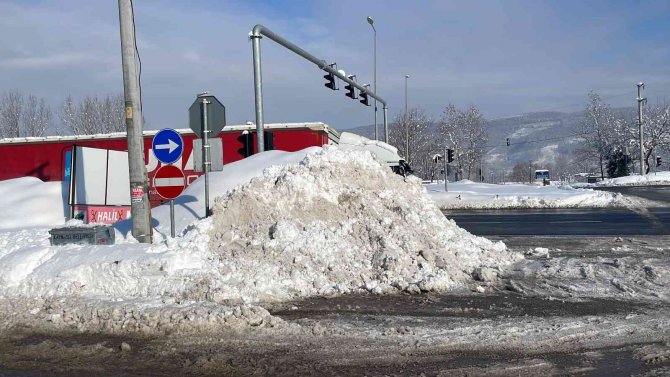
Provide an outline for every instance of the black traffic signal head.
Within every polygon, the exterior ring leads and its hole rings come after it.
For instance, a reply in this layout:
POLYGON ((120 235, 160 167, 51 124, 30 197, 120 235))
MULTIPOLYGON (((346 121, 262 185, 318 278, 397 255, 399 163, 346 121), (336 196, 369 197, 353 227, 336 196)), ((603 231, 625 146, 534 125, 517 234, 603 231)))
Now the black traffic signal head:
POLYGON ((656 159, 656 165, 657 167, 662 165, 662 158, 659 156, 657 156, 656 159))
POLYGON ((454 161, 454 150, 452 149, 448 149, 447 152, 447 162, 450 163, 454 161))
POLYGON ((367 90, 369 86, 369 84, 364 85, 367 91, 360 91, 360 98, 359 102, 367 106, 370 106, 369 101, 368 94, 367 90))
POLYGON ((238 148, 238 153, 245 158, 251 156, 253 153, 253 135, 245 130, 241 135, 236 138, 243 145, 239 150, 238 148))
MULTIPOLYGON (((344 95, 353 99, 357 99, 358 98, 355 91, 355 86, 354 88, 353 84, 347 83, 347 85, 345 85, 345 90, 348 92, 344 95)), ((350 78, 348 79, 355 81, 356 75, 350 75, 346 77, 350 78)))
POLYGON ((506 145, 509 146, 510 146, 510 139, 508 138, 506 138, 506 145))
MULTIPOLYGON (((333 90, 338 90, 337 85, 335 78, 335 75, 327 71, 326 75, 322 76, 328 81, 323 85, 333 90)), ((336 63, 334 63, 329 65, 331 68, 336 69, 336 63)))

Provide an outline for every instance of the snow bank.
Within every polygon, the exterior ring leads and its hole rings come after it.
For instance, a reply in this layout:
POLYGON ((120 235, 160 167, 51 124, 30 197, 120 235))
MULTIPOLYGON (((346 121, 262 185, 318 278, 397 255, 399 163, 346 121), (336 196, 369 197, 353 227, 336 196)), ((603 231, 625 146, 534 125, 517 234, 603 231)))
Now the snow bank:
POLYGON ((477 209, 526 208, 585 208, 626 206, 630 203, 621 194, 598 191, 587 189, 576 189, 569 186, 558 186, 552 185, 542 186, 519 184, 509 184, 501 185, 495 184, 477 183, 467 180, 448 183, 448 192, 445 192, 444 183, 425 184, 426 192, 441 209, 477 209))
MULTIPOLYGON (((0 297, 29 301, 62 298, 68 302, 78 299, 112 302, 151 301, 153 306, 168 302, 213 302, 234 305, 363 290, 378 292, 397 291, 445 290, 470 283, 474 274, 495 278, 496 272, 523 257, 507 251, 504 245, 473 236, 445 218, 424 194, 419 180, 405 180, 374 160, 370 153, 344 151, 328 148, 299 152, 268 152, 228 166, 227 175, 213 176, 213 196, 223 195, 215 202, 213 218, 191 222, 182 236, 151 245, 141 244, 118 236, 119 244, 108 246, 73 245, 49 246, 47 228, 37 228, 0 232, 0 297), (229 192, 221 188, 248 180, 253 173, 262 175, 229 192), (477 274, 482 267, 494 273, 477 274), (261 166, 271 166, 262 173, 258 173, 261 166), (296 161, 285 165, 271 164, 296 161)), ((203 206, 198 189, 194 188, 191 206, 203 206)), ((188 221, 183 213, 180 221, 188 221)))
POLYGON ((327 146, 322 152, 309 155, 299 164, 271 168, 260 178, 218 200, 215 207, 210 247, 220 266, 222 277, 214 291, 224 297, 251 301, 339 293, 362 289, 380 293, 399 290, 414 292, 450 289, 471 281, 476 269, 484 267, 499 269, 520 258, 517 254, 507 252, 504 245, 471 235, 448 220, 425 195, 418 179, 404 179, 376 162, 369 153, 344 151, 327 146))
POLYGON ((65 222, 65 212, 62 182, 44 182, 34 177, 26 177, 0 181, 0 205, 3 209, 3 216, 0 216, 0 230, 34 227, 52 227, 65 222))
POLYGON ((578 183, 571 185, 574 187, 585 187, 618 186, 635 186, 658 185, 665 185, 670 184, 670 171, 660 171, 662 172, 650 173, 643 176, 636 175, 614 178, 609 178, 596 183, 578 183))
MULTIPOLYGON (((260 154, 256 154, 237 162, 224 165, 223 171, 210 173, 210 190, 212 201, 215 196, 222 195, 236 187, 246 183, 255 177, 262 176, 265 169, 274 165, 298 164, 307 154, 316 152, 321 149, 317 147, 311 147, 298 152, 268 151, 260 154)), ((179 197, 175 199, 175 226, 177 234, 182 232, 195 221, 204 217, 205 213, 204 198, 204 179, 200 178, 189 185, 179 197)), ((163 205, 151 210, 156 230, 165 235, 170 235, 170 222, 169 205, 163 205)), ((116 227, 125 233, 129 232, 131 222, 127 221, 116 225, 116 227)))

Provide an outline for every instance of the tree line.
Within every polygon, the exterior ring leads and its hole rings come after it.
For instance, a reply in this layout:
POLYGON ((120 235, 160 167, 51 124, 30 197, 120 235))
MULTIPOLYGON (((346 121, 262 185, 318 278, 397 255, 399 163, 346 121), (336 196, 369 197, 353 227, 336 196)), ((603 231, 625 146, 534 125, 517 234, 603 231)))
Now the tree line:
POLYGON ((602 178, 628 175, 629 164, 644 164, 645 173, 648 173, 655 162, 652 157, 661 151, 667 153, 670 148, 670 104, 665 103, 644 106, 642 113, 644 155, 641 162, 639 157, 640 141, 638 116, 635 111, 614 111, 609 104, 605 103, 597 93, 593 91, 588 94, 588 99, 584 112, 584 120, 576 131, 580 140, 580 146, 578 150, 578 158, 588 161, 598 170, 602 178))
POLYGON ((24 94, 17 90, 11 90, 4 93, 0 99, 0 138, 27 137, 40 137, 50 135, 78 135, 120 132, 125 130, 124 98, 122 94, 110 94, 101 97, 88 95, 76 101, 70 96, 66 97, 54 113, 44 98, 39 98, 32 94, 24 94))
POLYGON ((423 109, 413 108, 394 116, 389 132, 389 143, 398 149, 399 153, 411 165, 415 175, 425 179, 433 177, 437 178, 436 167, 433 157, 437 155, 443 156, 445 146, 455 151, 454 160, 451 164, 459 178, 464 178, 477 181, 481 180, 481 168, 488 140, 487 123, 482 113, 476 106, 472 105, 464 109, 460 109, 450 103, 444 110, 437 122, 433 122, 423 109))

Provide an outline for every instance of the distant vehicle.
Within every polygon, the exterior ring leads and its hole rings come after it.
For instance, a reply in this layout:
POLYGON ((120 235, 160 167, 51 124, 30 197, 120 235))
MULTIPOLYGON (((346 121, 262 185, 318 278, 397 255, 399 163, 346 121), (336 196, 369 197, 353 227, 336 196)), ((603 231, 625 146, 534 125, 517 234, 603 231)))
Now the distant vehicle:
POLYGON ((544 185, 549 185, 550 183, 550 177, 549 170, 543 169, 541 170, 535 170, 535 181, 536 183, 540 183, 540 182, 544 185))

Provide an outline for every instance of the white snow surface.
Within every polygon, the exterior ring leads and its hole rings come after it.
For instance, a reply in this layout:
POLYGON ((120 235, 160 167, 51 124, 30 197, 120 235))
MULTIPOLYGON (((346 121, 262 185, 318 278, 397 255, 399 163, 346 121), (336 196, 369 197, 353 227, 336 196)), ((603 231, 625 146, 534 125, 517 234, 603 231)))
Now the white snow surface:
POLYGON ((0 230, 34 227, 50 227, 61 224, 65 221, 64 199, 62 182, 44 182, 34 177, 25 177, 0 181, 0 206, 5 213, 0 218, 0 230))
POLYGON ((622 186, 636 186, 659 185, 665 185, 670 184, 670 171, 660 171, 656 173, 652 172, 643 176, 639 175, 639 174, 615 178, 608 178, 596 183, 576 183, 571 186, 576 187, 622 186))
MULTIPOLYGON (((366 290, 371 292, 445 290, 472 283, 472 275, 482 268, 499 270, 523 258, 520 254, 508 252, 504 245, 471 235, 446 218, 426 195, 417 179, 405 180, 377 162, 369 152, 345 152, 333 146, 297 152, 268 152, 231 164, 222 172, 212 174, 212 194, 217 197, 212 218, 192 221, 198 217, 184 206, 178 215, 179 227, 185 229, 182 235, 149 245, 119 235, 116 246, 73 245, 49 246, 47 228, 28 227, 0 231, 0 298, 39 300, 59 298, 66 300, 84 299, 111 302, 146 300, 156 303, 182 300, 236 304, 292 299, 306 296, 366 290)), ((191 210, 204 205, 198 181, 185 193, 191 210)), ((167 205, 152 212, 160 223, 168 226, 163 214, 167 205)))
POLYGON ((474 209, 527 208, 584 208, 629 206, 630 202, 622 194, 584 189, 578 189, 568 186, 552 185, 500 184, 477 183, 467 180, 448 183, 448 192, 445 192, 444 182, 424 185, 428 194, 441 209, 474 209))

